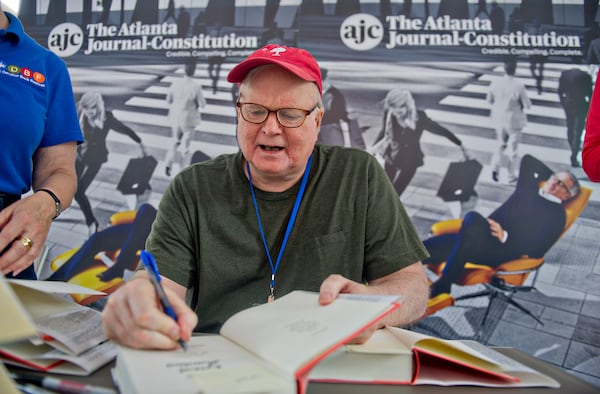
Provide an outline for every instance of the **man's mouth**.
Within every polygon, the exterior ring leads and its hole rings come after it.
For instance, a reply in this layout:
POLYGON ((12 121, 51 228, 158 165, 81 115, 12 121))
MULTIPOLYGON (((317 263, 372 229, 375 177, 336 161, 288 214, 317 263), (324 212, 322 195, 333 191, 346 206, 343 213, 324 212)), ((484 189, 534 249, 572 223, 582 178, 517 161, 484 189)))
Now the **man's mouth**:
POLYGON ((274 146, 260 145, 261 149, 268 151, 280 151, 284 149, 283 147, 279 146, 274 146))

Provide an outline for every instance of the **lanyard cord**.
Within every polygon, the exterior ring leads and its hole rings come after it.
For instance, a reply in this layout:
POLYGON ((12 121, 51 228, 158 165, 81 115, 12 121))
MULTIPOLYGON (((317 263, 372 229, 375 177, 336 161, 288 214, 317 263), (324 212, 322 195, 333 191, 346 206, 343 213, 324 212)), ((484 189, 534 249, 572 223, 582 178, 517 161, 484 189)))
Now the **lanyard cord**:
POLYGON ((265 236, 261 221, 256 198, 248 161, 246 163, 252 197, 254 205, 260 233, 272 273, 270 283, 271 296, 273 295, 275 280, 275 275, 278 269, 288 239, 293 227, 306 186, 312 162, 312 155, 311 155, 306 165, 305 171, 303 175, 300 187, 289 219, 284 237, 275 265, 273 263, 265 236))

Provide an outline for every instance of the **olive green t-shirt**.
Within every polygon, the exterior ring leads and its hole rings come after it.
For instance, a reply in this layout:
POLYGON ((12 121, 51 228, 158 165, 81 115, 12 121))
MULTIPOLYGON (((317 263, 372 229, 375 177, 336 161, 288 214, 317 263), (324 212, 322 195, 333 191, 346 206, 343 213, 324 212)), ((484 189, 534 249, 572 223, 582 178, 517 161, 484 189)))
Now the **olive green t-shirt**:
MULTIPOLYGON (((213 160, 196 164, 181 171, 174 179, 163 196, 146 247, 155 255, 161 274, 188 288, 188 301, 200 319, 195 331, 216 332, 227 318, 238 311, 266 301, 270 289, 271 269, 260 232, 248 180, 243 171, 241 153, 218 156, 213 160)), ((428 255, 387 176, 373 156, 362 150, 316 145, 306 189, 292 230, 275 276, 275 297, 281 296, 295 289, 318 291, 323 280, 330 274, 339 274, 354 281, 365 282, 387 275, 423 259, 428 255)), ((299 183, 285 192, 265 192, 255 188, 258 210, 274 266, 300 184, 299 183)))

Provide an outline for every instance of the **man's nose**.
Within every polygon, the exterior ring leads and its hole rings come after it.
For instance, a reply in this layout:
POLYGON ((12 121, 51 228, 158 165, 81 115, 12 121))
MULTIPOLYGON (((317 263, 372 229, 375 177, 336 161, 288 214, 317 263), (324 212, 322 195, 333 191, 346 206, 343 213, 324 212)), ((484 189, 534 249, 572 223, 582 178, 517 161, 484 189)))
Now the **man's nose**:
POLYGON ((277 118, 276 112, 272 112, 268 114, 267 118, 264 122, 262 127, 265 134, 277 134, 281 133, 282 129, 282 127, 277 118))

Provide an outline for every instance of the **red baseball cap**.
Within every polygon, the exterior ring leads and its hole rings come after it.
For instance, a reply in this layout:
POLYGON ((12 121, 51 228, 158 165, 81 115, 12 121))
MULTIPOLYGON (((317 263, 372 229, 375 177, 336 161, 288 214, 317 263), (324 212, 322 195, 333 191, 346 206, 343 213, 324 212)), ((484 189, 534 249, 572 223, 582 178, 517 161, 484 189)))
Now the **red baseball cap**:
POLYGON ((303 49, 273 44, 269 44, 257 50, 251 54, 244 60, 231 69, 227 76, 227 80, 232 83, 238 83, 242 82, 250 70, 262 65, 270 64, 274 64, 284 68, 304 80, 314 82, 317 84, 320 94, 322 94, 322 79, 320 69, 317 62, 309 52, 303 49))

